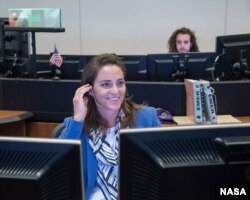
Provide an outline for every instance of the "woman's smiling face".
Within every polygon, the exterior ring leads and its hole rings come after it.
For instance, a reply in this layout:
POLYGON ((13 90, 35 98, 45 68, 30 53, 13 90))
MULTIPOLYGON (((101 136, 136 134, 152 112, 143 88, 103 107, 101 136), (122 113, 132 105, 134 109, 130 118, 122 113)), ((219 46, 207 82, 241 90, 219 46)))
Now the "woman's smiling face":
POLYGON ((125 81, 123 72, 120 68, 119 66, 111 64, 103 66, 99 71, 98 70, 97 76, 93 84, 92 90, 92 94, 95 100, 98 111, 104 115, 111 112, 118 113, 121 107, 121 105, 125 97, 126 89, 125 81))

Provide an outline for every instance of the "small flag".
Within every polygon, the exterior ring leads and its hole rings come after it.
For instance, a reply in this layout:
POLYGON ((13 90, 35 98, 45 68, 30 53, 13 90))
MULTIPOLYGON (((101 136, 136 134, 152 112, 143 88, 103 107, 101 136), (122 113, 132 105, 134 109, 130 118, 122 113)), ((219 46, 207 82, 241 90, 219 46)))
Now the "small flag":
POLYGON ((53 53, 50 59, 50 63, 51 63, 57 66, 58 67, 60 67, 61 66, 63 62, 63 58, 62 57, 58 51, 56 47, 56 45, 53 53))

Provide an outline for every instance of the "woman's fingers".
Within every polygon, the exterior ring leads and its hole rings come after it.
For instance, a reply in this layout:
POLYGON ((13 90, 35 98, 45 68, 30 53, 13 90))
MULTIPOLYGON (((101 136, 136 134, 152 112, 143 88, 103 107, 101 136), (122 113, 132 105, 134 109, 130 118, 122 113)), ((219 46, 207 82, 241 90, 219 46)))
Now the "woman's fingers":
POLYGON ((88 98, 87 93, 91 90, 92 86, 90 84, 86 84, 77 89, 74 96, 73 101, 74 110, 74 114, 73 118, 78 121, 83 121, 85 119, 87 112, 87 108, 88 98))
POLYGON ((79 97, 83 97, 91 90, 92 86, 89 84, 87 84, 82 86, 76 90, 75 96, 79 97))

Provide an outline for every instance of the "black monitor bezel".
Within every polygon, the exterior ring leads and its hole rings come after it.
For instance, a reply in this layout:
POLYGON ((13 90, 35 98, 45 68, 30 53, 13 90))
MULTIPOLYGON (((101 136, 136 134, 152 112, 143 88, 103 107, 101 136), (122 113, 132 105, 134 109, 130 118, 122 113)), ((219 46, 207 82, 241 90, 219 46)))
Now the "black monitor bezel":
POLYGON ((216 39, 215 43, 216 49, 216 55, 219 56, 218 61, 215 72, 216 72, 216 75, 221 77, 221 79, 228 80, 238 80, 244 78, 244 69, 234 69, 236 68, 231 65, 234 63, 239 62, 240 58, 240 53, 239 49, 242 48, 242 49, 247 51, 247 55, 246 56, 248 64, 250 64, 250 34, 237 34, 233 35, 225 35, 217 36, 216 39))
POLYGON ((146 61, 146 55, 124 55, 126 54, 120 55, 118 54, 117 56, 121 59, 125 66, 126 73, 126 77, 124 78, 128 81, 137 81, 143 79, 143 73, 141 73, 142 71, 146 69, 147 62, 146 61))
POLYGON ((178 69, 179 64, 178 60, 179 61, 186 57, 188 59, 185 65, 185 72, 186 74, 182 77, 181 77, 180 81, 184 81, 184 78, 197 79, 211 79, 211 74, 205 70, 210 67, 211 67, 215 57, 215 53, 213 52, 189 52, 187 53, 178 53, 156 54, 149 54, 148 57, 148 65, 147 69, 148 79, 152 81, 165 81, 170 82, 175 81, 179 81, 179 79, 173 77, 173 74, 175 74, 179 68, 178 69), (160 70, 161 68, 160 74, 159 71, 159 63, 161 67, 160 70), (163 66, 166 69, 162 70, 163 66))
POLYGON ((0 171, 1 199, 36 199, 44 197, 51 198, 53 195, 56 199, 60 196, 66 195, 66 199, 70 196, 71 199, 83 199, 85 194, 83 189, 84 182, 83 175, 81 142, 77 140, 66 140, 43 138, 29 138, 0 136, 0 158, 1 156, 0 171), (59 193, 54 195, 50 190, 55 190, 59 193), (61 185, 61 189, 59 189, 59 185, 61 185))
MULTIPOLYGON (((142 199, 155 197, 157 199, 166 199, 166 191, 169 192, 167 187, 171 187, 171 193, 168 199, 176 199, 177 195, 181 199, 214 199, 217 185, 237 184, 244 174, 243 170, 238 180, 237 173, 232 174, 232 178, 227 178, 223 179, 223 175, 216 176, 225 169, 225 176, 228 177, 228 173, 234 171, 235 167, 242 168, 249 166, 250 160, 246 160, 234 162, 229 161, 217 152, 208 150, 210 149, 205 147, 212 141, 213 149, 216 149, 215 140, 219 138, 236 137, 249 137, 250 124, 240 124, 195 125, 191 126, 184 126, 153 128, 129 129, 124 129, 120 131, 119 190, 120 200, 131 200, 138 196, 142 199), (190 140, 194 146, 197 139, 202 139, 202 143, 199 143, 200 150, 205 157, 201 157, 197 160, 200 155, 196 153, 196 146, 189 148, 187 154, 193 151, 194 156, 190 155, 189 160, 182 156, 186 152, 184 143, 189 140, 186 144, 190 144, 190 140), (180 141, 178 146, 182 148, 182 154, 178 154, 178 148, 164 150, 163 145, 166 140, 173 145, 180 141), (191 173, 188 180, 183 177, 177 173, 184 175, 187 170, 191 173), (168 158, 164 156, 164 152, 172 152, 172 158, 168 158), (201 177, 196 177, 201 174, 210 180, 205 180, 201 177), (156 152, 160 152, 159 156, 156 152), (177 158, 174 159, 176 153, 177 158), (197 172, 196 176, 193 173, 197 172), (168 174, 167 178, 164 175, 168 174), (209 190, 205 188, 210 187, 209 190), (169 162, 171 164, 165 164, 169 162), (200 187, 202 185, 205 187, 200 187)), ((250 147, 250 143, 248 140, 248 148, 250 147)), ((246 145, 243 141, 241 144, 246 145)))

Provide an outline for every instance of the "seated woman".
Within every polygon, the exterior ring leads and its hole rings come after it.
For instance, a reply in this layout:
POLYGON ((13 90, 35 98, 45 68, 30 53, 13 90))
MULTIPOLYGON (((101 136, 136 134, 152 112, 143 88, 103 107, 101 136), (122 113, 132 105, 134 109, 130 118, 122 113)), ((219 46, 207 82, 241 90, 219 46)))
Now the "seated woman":
POLYGON ((64 122, 66 127, 59 138, 72 139, 79 139, 82 141, 83 158, 84 183, 85 195, 86 199, 97 200, 104 199, 106 200, 118 198, 118 178, 119 142, 119 131, 121 128, 150 127, 159 127, 161 124, 154 108, 134 103, 130 98, 126 98, 125 69, 123 62, 117 56, 110 54, 104 54, 95 57, 89 62, 82 73, 81 86, 77 89, 73 98, 73 103, 74 111, 73 116, 65 119, 64 122))

